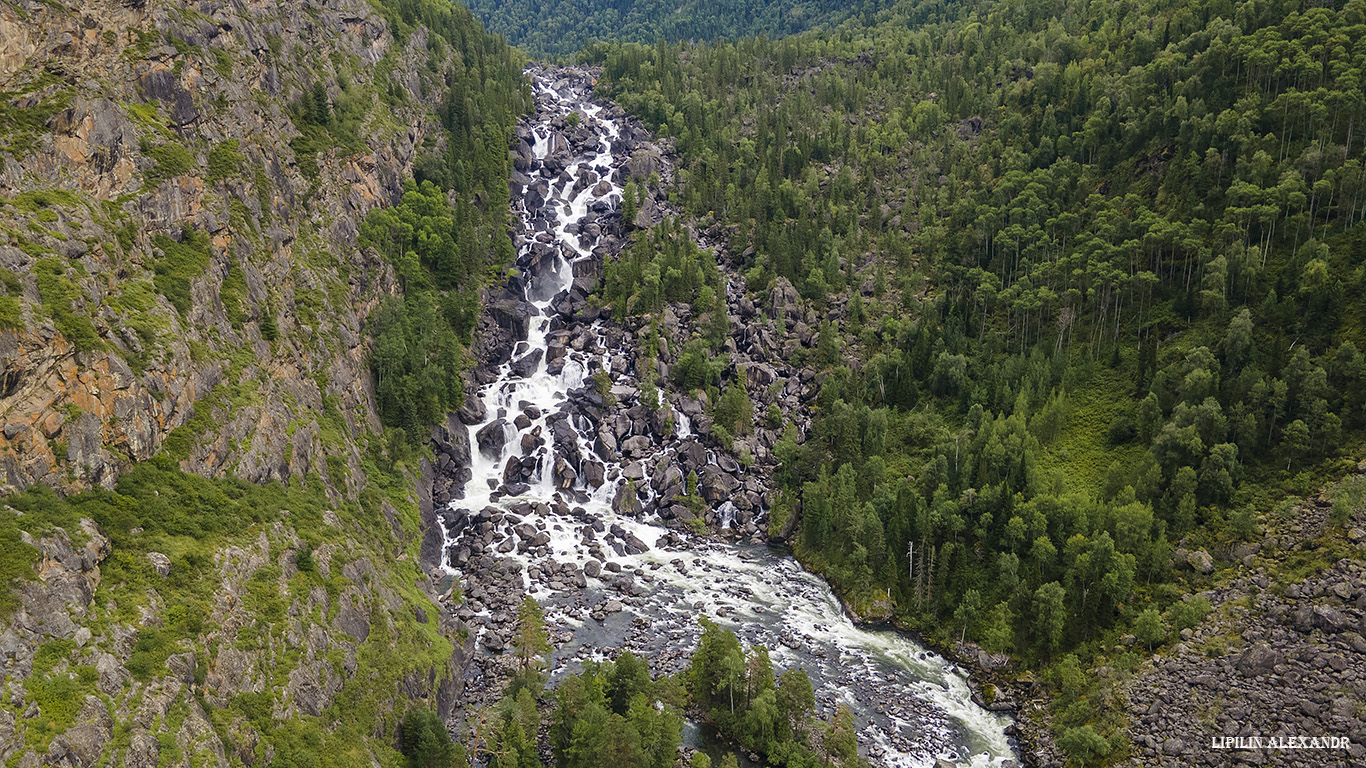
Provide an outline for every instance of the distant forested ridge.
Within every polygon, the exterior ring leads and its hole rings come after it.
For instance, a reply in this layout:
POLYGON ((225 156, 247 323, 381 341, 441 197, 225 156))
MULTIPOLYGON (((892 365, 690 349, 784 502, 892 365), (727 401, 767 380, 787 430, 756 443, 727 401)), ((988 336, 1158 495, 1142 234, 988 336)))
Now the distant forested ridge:
MULTIPOLYGON (((1304 494, 1349 471, 1366 437, 1366 95, 1366 3, 1356 0, 1320 8, 1277 2, 950 3, 915 0, 820 33, 712 44, 595 45, 584 56, 604 68, 604 90, 659 133, 675 137, 681 156, 676 201, 702 225, 726 233, 731 259, 765 309, 794 290, 824 321, 791 361, 824 371, 815 424, 804 443, 793 433, 773 448, 784 460, 774 526, 799 513, 798 553, 848 594, 890 597, 898 614, 1040 661, 1063 659, 1056 679, 1080 681, 1076 659, 1129 632, 1158 643, 1197 621, 1209 605, 1181 599, 1178 549, 1222 551, 1258 537, 1263 517, 1286 494, 1304 494)), ((1077 759, 1097 758, 1123 744, 1076 686, 1057 698, 1063 742, 1077 759)), ((609 268, 618 307, 645 307, 658 290, 641 270, 609 268)), ((718 393, 744 380, 732 369, 702 383, 718 393)), ((1339 526, 1361 488, 1340 487, 1339 526)), ((781 332, 794 317, 760 317, 781 332)))
POLYGON ((873 8, 877 3, 848 3, 835 0, 722 0, 711 2, 696 0, 487 0, 470 0, 469 6, 490 31, 504 35, 510 43, 538 55, 564 56, 574 53, 589 43, 601 40, 643 42, 729 39, 757 35, 780 38, 849 16, 856 9, 873 8))

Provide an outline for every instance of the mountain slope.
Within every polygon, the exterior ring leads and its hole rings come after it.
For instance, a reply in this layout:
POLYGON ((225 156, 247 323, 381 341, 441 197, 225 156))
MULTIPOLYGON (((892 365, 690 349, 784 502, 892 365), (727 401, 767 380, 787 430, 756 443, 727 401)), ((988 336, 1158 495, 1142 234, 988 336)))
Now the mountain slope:
MULTIPOLYGON (((775 414, 788 433, 772 449, 782 460, 771 528, 870 616, 891 612, 949 645, 968 639, 1015 659, 1004 683, 1030 668, 1054 694, 1051 725, 1073 761, 1097 763, 1132 755, 1115 683, 1140 664, 1137 635, 1163 647, 1202 619, 1205 604, 1183 599, 1230 575, 1278 507, 1352 471, 1366 440, 1366 341, 1359 311, 1366 286, 1362 123, 1363 5, 1305 9, 1289 6, 1135 3, 1090 6, 900 2, 877 19, 784 39, 704 44, 591 46, 584 58, 603 67, 602 87, 648 126, 677 140, 679 188, 672 195, 745 278, 746 340, 730 353, 790 362, 820 387, 813 406, 775 414)), ((694 362, 672 345, 659 361, 709 394, 744 390, 752 403, 773 396, 738 367, 689 378, 694 362)), ((652 312, 659 279, 623 261, 607 294, 616 310, 652 312)), ((694 352, 721 351, 700 333, 694 352)), ((1345 516, 1330 523, 1330 537, 1344 535, 1345 516)))
POLYGON ((505 36, 513 44, 538 55, 567 56, 596 41, 626 41, 641 42, 728 39, 759 35, 776 38, 837 22, 874 3, 862 3, 851 9, 850 4, 825 0, 727 0, 723 2, 699 2, 695 0, 612 0, 604 3, 585 0, 551 0, 547 2, 473 0, 468 5, 491 31, 505 36))
POLYGON ((369 210, 398 203, 409 178, 442 182, 441 201, 463 211, 472 233, 503 232, 507 214, 507 136, 525 95, 519 57, 457 6, 428 2, 189 3, 189 2, 0 3, 0 359, 0 471, 7 496, 0 514, 4 693, 0 716, 0 760, 10 765, 398 765, 398 722, 413 705, 449 716, 456 704, 470 639, 441 606, 450 588, 427 573, 436 552, 419 544, 431 506, 431 464, 375 398, 367 318, 376 308, 411 296, 412 277, 381 248, 357 246, 369 210))

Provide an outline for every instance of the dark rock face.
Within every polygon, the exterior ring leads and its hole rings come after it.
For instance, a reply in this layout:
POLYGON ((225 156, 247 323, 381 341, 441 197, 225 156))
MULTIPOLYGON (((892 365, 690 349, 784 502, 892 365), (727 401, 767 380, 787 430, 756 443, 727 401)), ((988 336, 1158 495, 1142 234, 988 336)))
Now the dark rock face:
MULTIPOLYGON (((0 4, 0 81, 27 94, 39 73, 59 75, 16 105, 23 110, 52 97, 57 111, 35 130, 30 148, 10 152, 0 170, 0 196, 47 188, 71 193, 84 204, 51 206, 51 236, 30 235, 72 266, 71 298, 100 343, 79 352, 41 310, 23 328, 0 333, 3 397, 18 396, 4 425, 6 451, 0 451, 0 486, 23 488, 37 482, 65 491, 112 487, 121 473, 159 450, 166 436, 196 415, 234 358, 250 372, 271 368, 251 404, 215 409, 215 429, 195 438, 183 465, 186 470, 214 478, 229 474, 252 482, 285 481, 321 471, 328 456, 344 459, 350 480, 327 476, 344 495, 359 490, 361 451, 354 437, 376 426, 363 326, 370 309, 395 293, 394 271, 379 252, 357 248, 358 223, 375 206, 395 202, 424 139, 441 132, 415 77, 394 85, 416 89, 394 117, 405 131, 360 129, 358 152, 297 156, 289 141, 299 135, 290 108, 302 84, 316 82, 333 98, 342 92, 336 68, 318 63, 344 59, 373 64, 384 56, 407 72, 428 59, 424 35, 400 43, 388 34, 387 23, 360 0, 301 0, 290 20, 257 3, 210 3, 190 10, 136 0, 83 3, 80 14, 53 5, 0 4), (162 293, 136 312, 109 300, 110 290, 152 281, 162 252, 154 238, 181 240, 185 227, 206 236, 208 268, 187 282, 183 308, 162 293), (342 446, 324 445, 320 416, 329 397, 348 418, 342 446), (134 313, 150 312, 162 338, 152 346, 136 332, 134 313), (105 203, 133 233, 118 249, 114 222, 97 213, 105 203), (234 148, 242 157, 225 170, 209 163, 214 149, 234 148), (325 261, 298 259, 302 241, 335 256, 325 261), (277 340, 263 337, 266 314, 275 319, 277 340), (276 57, 270 50, 309 50, 309 57, 276 57), (84 412, 68 421, 60 419, 72 405, 84 412)), ((33 256, 0 247, 0 267, 27 277, 23 293, 36 308, 33 256)), ((377 83, 366 65, 350 77, 348 90, 370 94, 377 83)), ((13 209, 3 214, 7 224, 30 232, 13 209)))
POLYGON ((541 349, 536 349, 526 355, 512 362, 510 367, 512 375, 519 378, 526 378, 532 375, 536 371, 539 366, 544 353, 541 349))
POLYGON ((339 628, 345 632, 358 642, 363 642, 370 634, 370 613, 368 608, 359 597, 358 593, 352 589, 345 590, 339 599, 340 609, 336 622, 339 628))

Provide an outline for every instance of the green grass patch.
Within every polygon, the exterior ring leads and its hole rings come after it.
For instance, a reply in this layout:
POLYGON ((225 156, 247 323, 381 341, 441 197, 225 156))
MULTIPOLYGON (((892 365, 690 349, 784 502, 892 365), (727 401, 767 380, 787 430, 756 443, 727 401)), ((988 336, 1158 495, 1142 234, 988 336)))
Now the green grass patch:
POLYGON ((17 520, 7 513, 0 513, 0 622, 7 621, 20 606, 20 602, 14 590, 19 581, 35 579, 33 566, 39 559, 39 551, 23 542, 17 520))
POLYGON ((154 285, 183 316, 190 310, 190 281, 204 273, 210 263, 209 239, 206 233, 187 227, 182 233, 182 238, 178 242, 165 235, 159 235, 153 239, 155 246, 161 250, 161 255, 154 260, 154 285))
POLYGON ((78 665, 67 671, 40 676, 34 675, 25 681, 25 687, 34 703, 38 705, 39 717, 27 722, 26 740, 28 746, 44 751, 54 737, 63 733, 73 725, 84 704, 85 697, 94 693, 98 674, 94 666, 78 665))
POLYGON ((188 149, 176 143, 164 143, 166 144, 147 146, 144 150, 144 154, 156 161, 156 165, 144 173, 144 180, 149 187, 155 186, 166 180, 188 173, 195 165, 195 159, 188 149))
POLYGON ((66 276, 66 265, 52 259, 44 259, 35 264, 34 270, 41 302, 59 331, 78 352, 86 352, 99 348, 102 344, 98 333, 89 319, 75 311, 73 301, 79 294, 79 290, 66 276))
POLYGON ((234 264, 229 269, 220 287, 220 299, 223 305, 225 314, 233 328, 238 331, 242 330, 248 318, 246 299, 247 288, 244 273, 241 268, 234 264))
POLYGON ((230 53, 220 48, 212 48, 211 52, 213 59, 211 66, 220 75, 225 78, 231 78, 233 70, 233 61, 230 53))
POLYGON ((123 104, 131 119, 147 132, 161 136, 169 140, 174 141, 176 137, 169 129, 166 121, 160 114, 159 105, 155 102, 139 103, 135 101, 123 104))
POLYGON ((245 159, 239 150, 239 140, 231 139, 217 145, 210 150, 208 158, 208 173, 207 178, 209 182, 240 176, 245 159))
POLYGON ((124 49, 123 56, 132 61, 140 61, 145 59, 153 48, 159 43, 159 36, 148 31, 134 29, 133 33, 136 39, 134 43, 124 49))
POLYGON ((12 296, 0 296, 0 329, 11 330, 21 330, 25 327, 22 314, 22 305, 19 298, 12 296))
POLYGON ((80 198, 73 193, 65 190, 55 189, 45 189, 25 192, 18 195, 9 202, 20 211, 30 213, 35 213, 53 206, 60 207, 78 207, 81 203, 80 198))
POLYGON ((1130 394, 1131 385, 1121 370, 1093 363, 1081 375, 1084 380, 1070 382, 1066 394, 1063 422, 1054 439, 1045 443, 1046 449, 1040 461, 1040 468, 1043 472, 1061 475, 1066 490, 1097 494, 1111 465, 1117 462, 1124 467, 1133 465, 1145 455, 1145 448, 1132 444, 1115 445, 1110 434, 1114 424, 1131 419, 1135 406, 1130 394))
POLYGON ((67 108, 74 94, 67 89, 58 89, 31 105, 21 106, 16 102, 33 92, 50 85, 52 76, 46 73, 36 81, 20 91, 0 91, 0 150, 6 150, 16 155, 23 155, 35 149, 37 135, 47 132, 49 123, 55 115, 67 108))
POLYGON ((141 681, 147 681, 163 671, 168 657, 174 652, 175 648, 168 634, 156 628, 145 627, 139 630, 127 668, 134 679, 141 681))

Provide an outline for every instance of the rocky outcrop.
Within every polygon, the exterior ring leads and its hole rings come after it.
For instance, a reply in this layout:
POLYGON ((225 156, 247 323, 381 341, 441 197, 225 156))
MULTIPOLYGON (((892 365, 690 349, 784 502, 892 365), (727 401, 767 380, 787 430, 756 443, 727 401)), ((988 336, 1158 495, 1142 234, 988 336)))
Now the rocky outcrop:
MULTIPOLYGON (((139 597, 122 584, 102 590, 102 571, 113 551, 110 539, 88 518, 72 534, 60 528, 38 537, 23 532, 23 541, 37 552, 32 578, 15 584, 19 605, 0 635, 0 669, 13 700, 35 717, 59 718, 48 699, 36 698, 25 706, 25 695, 56 679, 71 678, 77 716, 41 749, 14 729, 17 724, 0 716, 0 760, 19 765, 156 765, 163 757, 154 726, 173 711, 184 721, 174 733, 181 756, 170 763, 228 765, 229 753, 250 764, 267 755, 257 754, 254 727, 240 721, 226 740, 212 727, 206 707, 226 710, 243 697, 265 694, 276 704, 261 714, 280 723, 300 715, 321 716, 337 703, 347 686, 390 687, 388 706, 399 706, 398 698, 426 699, 442 716, 450 716, 458 705, 470 648, 460 639, 431 661, 431 641, 406 639, 399 629, 435 621, 443 637, 468 637, 448 611, 417 604, 406 594, 417 571, 344 554, 374 551, 374 544, 335 528, 332 541, 316 554, 319 576, 343 587, 335 601, 320 583, 301 591, 289 578, 299 540, 295 529, 279 524, 239 536, 216 552, 211 563, 156 565, 170 559, 158 551, 144 554, 152 579, 166 579, 178 568, 198 567, 208 572, 181 576, 211 585, 212 620, 199 616, 203 630, 160 651, 166 660, 150 667, 140 656, 174 623, 187 620, 157 593, 174 594, 174 588, 155 583, 139 597), (115 727, 130 734, 122 746, 110 739, 115 727), (118 610, 128 600, 132 618, 118 610), (95 602, 96 594, 107 595, 108 605, 95 602)), ((123 579, 140 568, 123 563, 118 571, 123 579)))
POLYGON ((40 559, 34 566, 36 580, 19 582, 16 589, 20 607, 11 620, 5 635, 12 637, 17 645, 11 647, 15 659, 22 661, 33 647, 25 639, 44 638, 72 639, 81 632, 81 621, 86 617, 101 578, 99 564, 110 554, 110 543, 88 518, 80 522, 80 535, 86 541, 76 544, 64 530, 57 530, 54 535, 37 539, 25 532, 21 532, 24 543, 37 550, 40 559))
POLYGON ((0 244, 6 294, 19 302, 18 326, 0 330, 0 490, 40 482, 66 491, 111 486, 127 467, 160 451, 175 431, 174 451, 189 471, 265 482, 319 473, 341 493, 354 492, 362 463, 355 439, 377 428, 361 340, 364 317, 395 286, 391 270, 378 255, 356 250, 357 225, 371 207, 396 200, 420 145, 443 139, 425 104, 438 83, 413 74, 402 81, 411 96, 392 107, 399 129, 362 129, 359 152, 328 146, 315 156, 301 153, 293 107, 309 84, 317 81, 332 100, 376 89, 374 64, 385 58, 399 71, 422 72, 428 54, 422 29, 398 46, 374 8, 359 0, 303 3, 288 14, 257 4, 94 1, 74 13, 52 3, 0 4, 0 90, 48 118, 40 128, 16 125, 0 153, 0 195, 20 202, 6 208, 7 225, 23 235, 0 244), (180 284, 167 283, 172 260, 180 284), (194 254, 175 250, 192 242, 194 254))

